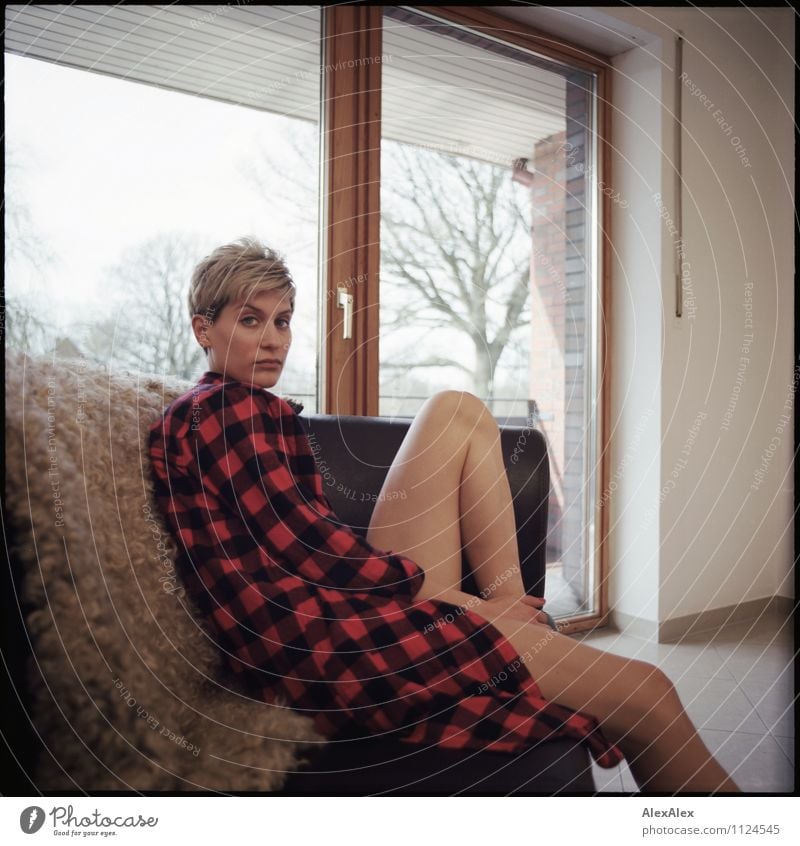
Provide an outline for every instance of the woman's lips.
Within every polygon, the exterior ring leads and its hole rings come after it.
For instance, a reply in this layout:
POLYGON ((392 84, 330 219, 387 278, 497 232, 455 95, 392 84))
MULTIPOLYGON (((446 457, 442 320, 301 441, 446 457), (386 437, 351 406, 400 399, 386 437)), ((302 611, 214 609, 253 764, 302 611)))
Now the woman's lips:
POLYGON ((257 361, 256 365, 263 367, 281 367, 282 362, 278 360, 264 360, 262 361, 257 361))

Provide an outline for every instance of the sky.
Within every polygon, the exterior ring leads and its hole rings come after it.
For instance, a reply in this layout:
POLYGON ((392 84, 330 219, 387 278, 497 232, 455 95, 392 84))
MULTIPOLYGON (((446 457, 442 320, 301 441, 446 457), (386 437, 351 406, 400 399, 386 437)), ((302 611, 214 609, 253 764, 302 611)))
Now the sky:
MULTIPOLYGON (((55 254, 57 283, 49 286, 48 296, 65 321, 105 307, 104 269, 118 260, 124 251, 164 231, 194 232, 206 237, 212 246, 250 233, 262 238, 285 254, 298 282, 312 294, 316 284, 308 254, 314 247, 315 231, 291 225, 286 211, 270 206, 242 172, 242 164, 259 160, 265 149, 280 158, 287 119, 261 112, 5 53, 6 148, 19 164, 19 194, 29 208, 36 232, 55 254)), ((19 277, 11 274, 7 283, 12 291, 19 277)))

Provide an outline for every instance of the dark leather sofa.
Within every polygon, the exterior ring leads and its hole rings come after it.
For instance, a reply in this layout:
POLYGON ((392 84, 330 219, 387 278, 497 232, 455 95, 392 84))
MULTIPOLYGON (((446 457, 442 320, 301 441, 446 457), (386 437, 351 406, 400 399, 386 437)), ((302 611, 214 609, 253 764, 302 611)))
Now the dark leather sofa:
MULTIPOLYGON (((289 777, 282 792, 289 795, 330 794, 413 794, 482 795, 591 793, 595 790, 588 751, 579 743, 561 739, 538 744, 517 757, 499 753, 415 748, 398 740, 364 737, 329 743, 307 766, 289 777)), ((371 417, 314 415, 301 417, 320 467, 327 495, 339 519, 365 536, 375 502, 391 463, 409 427, 411 421, 371 417)), ((545 440, 540 431, 506 426, 501 432, 502 448, 514 503, 519 551, 524 585, 529 595, 544 595, 549 483, 549 465, 545 440)), ((464 561, 461 590, 475 594, 479 591, 464 561)))
MULTIPOLYGON (((391 738, 352 737, 343 742, 331 742, 306 755, 310 763, 288 777, 281 792, 288 795, 344 795, 407 794, 428 795, 587 794, 595 791, 588 751, 575 741, 559 740, 541 743, 516 756, 497 753, 418 748, 391 738)), ((326 492, 341 520, 365 535, 375 498, 411 421, 376 418, 316 415, 302 417, 323 475, 326 492)), ((27 714, 27 705, 18 697, 25 688, 25 663, 31 647, 17 606, 21 570, 13 558, 4 569, 2 632, 8 663, 3 674, 2 742, 0 748, 3 794, 37 794, 37 784, 29 778, 36 757, 44 754, 27 714)), ((531 595, 544 595, 549 467, 544 437, 535 430, 509 427, 502 430, 502 446, 514 501, 523 582, 531 595)), ((466 570, 461 589, 477 594, 476 585, 466 570)), ((7 537, 7 550, 13 549, 13 538, 7 537)))

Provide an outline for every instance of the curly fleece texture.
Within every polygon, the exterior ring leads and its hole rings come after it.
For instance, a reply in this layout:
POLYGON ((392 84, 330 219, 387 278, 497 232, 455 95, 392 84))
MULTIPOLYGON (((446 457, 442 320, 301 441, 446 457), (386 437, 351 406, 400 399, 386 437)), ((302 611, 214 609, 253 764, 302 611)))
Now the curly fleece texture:
POLYGON ((28 678, 33 722, 46 750, 40 757, 33 780, 41 791, 165 790, 268 791, 278 789, 303 758, 303 751, 325 741, 313 729, 311 719, 281 705, 269 706, 249 696, 240 681, 226 670, 223 656, 203 627, 175 572, 175 546, 153 502, 147 446, 147 430, 169 402, 192 386, 188 382, 143 374, 111 373, 79 360, 53 360, 10 352, 7 358, 6 402, 7 510, 13 541, 12 554, 23 573, 21 600, 31 647, 28 678))

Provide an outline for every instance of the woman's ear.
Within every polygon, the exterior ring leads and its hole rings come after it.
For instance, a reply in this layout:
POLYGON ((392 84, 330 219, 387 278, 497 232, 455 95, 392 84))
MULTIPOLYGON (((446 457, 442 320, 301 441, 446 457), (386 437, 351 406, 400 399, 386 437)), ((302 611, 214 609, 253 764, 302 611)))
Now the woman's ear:
POLYGON ((210 342, 208 338, 207 330, 211 325, 207 318, 204 315, 196 314, 192 316, 192 328, 195 336, 200 346, 206 349, 210 346, 210 342))

